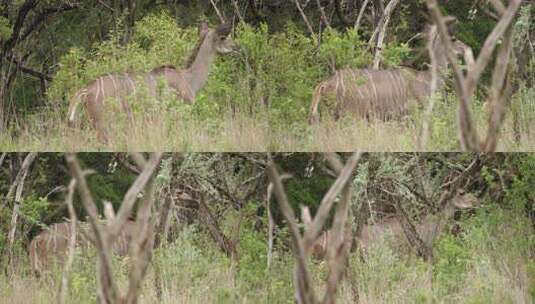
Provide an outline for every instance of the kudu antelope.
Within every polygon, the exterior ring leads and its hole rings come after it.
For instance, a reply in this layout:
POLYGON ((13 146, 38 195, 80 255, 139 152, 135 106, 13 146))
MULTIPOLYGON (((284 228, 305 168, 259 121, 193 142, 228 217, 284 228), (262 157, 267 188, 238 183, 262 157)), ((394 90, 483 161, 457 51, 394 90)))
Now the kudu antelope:
MULTIPOLYGON (((37 276, 41 275, 44 270, 49 269, 55 263, 61 264, 65 261, 68 250, 70 237, 72 232, 69 222, 62 222, 51 225, 36 236, 31 241, 28 249, 32 270, 37 276)), ((136 231, 136 227, 135 222, 128 220, 113 245, 113 252, 119 256, 127 256, 130 242, 136 231)), ((76 237, 76 247, 87 254, 88 249, 92 248, 94 240, 93 233, 89 223, 79 222, 77 226, 76 237)))
MULTIPOLYGON (((423 104, 430 95, 431 91, 432 70, 420 71, 409 68, 403 68, 376 70, 368 69, 352 69, 348 68, 336 71, 334 75, 319 84, 315 89, 312 100, 309 117, 309 124, 317 124, 320 119, 320 103, 325 103, 321 110, 325 108, 335 120, 349 114, 360 118, 385 120, 398 119, 408 114, 411 101, 416 101, 419 105, 423 104)), ((429 51, 433 53, 429 55, 436 59, 439 77, 444 73, 448 65, 444 44, 437 32, 436 26, 430 26, 427 31, 427 38, 430 43, 429 51)), ((454 51, 457 56, 466 55, 469 47, 460 41, 453 40, 454 51)), ((441 86, 442 82, 439 78, 438 85, 441 86)))
POLYGON ((184 70, 177 70, 174 66, 166 65, 157 67, 145 74, 137 73, 110 74, 97 78, 87 86, 76 93, 70 103, 68 113, 69 127, 77 126, 77 109, 81 104, 85 108, 100 141, 107 141, 105 126, 105 102, 116 102, 127 116, 131 123, 133 119, 131 107, 126 98, 130 96, 135 97, 136 89, 145 88, 151 98, 158 98, 158 79, 163 79, 169 88, 179 99, 188 104, 194 104, 197 94, 204 86, 208 78, 211 66, 217 53, 224 54, 232 52, 237 46, 229 36, 231 29, 230 24, 223 24, 214 29, 209 29, 207 23, 202 23, 199 32, 200 39, 184 70))
MULTIPOLYGON (((444 229, 447 224, 453 217, 457 210, 469 209, 477 207, 479 201, 471 194, 460 191, 451 199, 450 199, 438 214, 430 214, 424 217, 415 227, 419 236, 426 246, 431 246, 434 240, 444 229)), ((374 245, 385 239, 385 236, 390 235, 394 239, 403 243, 407 243, 406 235, 396 216, 371 225, 364 225, 361 230, 358 236, 352 239, 350 231, 345 231, 343 236, 345 244, 345 248, 351 249, 356 245, 364 251, 368 250, 374 245)), ((322 260, 325 256, 329 247, 333 243, 331 231, 327 230, 320 234, 311 247, 309 252, 314 257, 322 260)), ((308 210, 306 207, 302 209, 302 220, 306 228, 312 221, 308 210)))

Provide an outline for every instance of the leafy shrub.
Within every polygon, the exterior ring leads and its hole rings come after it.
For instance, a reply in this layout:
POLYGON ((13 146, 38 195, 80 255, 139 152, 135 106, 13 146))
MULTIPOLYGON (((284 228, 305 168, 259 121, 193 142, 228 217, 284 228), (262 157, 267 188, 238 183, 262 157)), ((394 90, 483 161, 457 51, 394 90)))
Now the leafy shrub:
POLYGON ((319 50, 319 58, 331 68, 331 71, 338 69, 349 67, 354 68, 360 68, 364 67, 370 63, 372 59, 372 54, 368 51, 366 49, 367 44, 359 36, 358 32, 354 29, 350 29, 343 33, 329 27, 323 34, 323 40, 319 50))

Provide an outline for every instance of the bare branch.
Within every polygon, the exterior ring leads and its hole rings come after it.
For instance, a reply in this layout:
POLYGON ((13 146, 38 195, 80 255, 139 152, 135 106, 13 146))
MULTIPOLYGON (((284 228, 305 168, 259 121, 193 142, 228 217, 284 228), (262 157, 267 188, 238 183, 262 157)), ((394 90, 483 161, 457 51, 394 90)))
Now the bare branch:
POLYGON ((441 36, 446 46, 446 52, 449 63, 453 66, 455 81, 455 87, 459 101, 459 126, 461 145, 463 149, 478 151, 482 149, 487 151, 496 149, 497 135, 505 113, 505 101, 508 94, 508 87, 505 81, 507 65, 511 53, 510 28, 522 1, 518 0, 510 0, 506 10, 501 1, 491 1, 494 8, 501 17, 494 29, 486 39, 479 55, 474 63, 473 56, 469 51, 465 52, 465 56, 468 66, 468 70, 465 77, 456 61, 449 35, 445 25, 444 18, 440 11, 436 0, 427 0, 427 5, 438 28, 441 36), (493 87, 490 94, 493 107, 491 111, 487 136, 485 142, 480 143, 475 129, 472 124, 470 109, 470 103, 482 74, 487 67, 498 42, 505 35, 505 42, 501 45, 493 75, 493 87), (503 96, 498 96, 497 92, 504 92, 503 96))
POLYGON ((467 88, 469 92, 471 96, 475 90, 475 85, 478 81, 485 68, 488 64, 491 58, 497 43, 505 33, 507 29, 511 24, 522 1, 520 0, 511 0, 506 11, 502 16, 500 20, 491 33, 485 41, 474 65, 467 75, 467 88))
POLYGON ((121 206, 117 213, 116 218, 113 222, 108 224, 109 233, 112 239, 119 233, 128 219, 137 197, 140 192, 144 189, 160 162, 163 154, 161 153, 153 153, 139 176, 136 179, 125 195, 121 204, 121 206))
POLYGON ((111 258, 109 252, 110 243, 107 237, 105 237, 104 232, 98 222, 98 214, 97 209, 87 184, 86 180, 76 156, 74 153, 67 153, 65 157, 70 170, 71 174, 76 181, 77 189, 85 209, 89 216, 90 223, 95 235, 95 244, 97 248, 98 258, 98 278, 99 286, 98 290, 99 294, 99 298, 107 303, 114 303, 118 296, 118 290, 113 275, 111 264, 111 258))
POLYGON ((308 30, 313 38, 315 39, 315 33, 306 15, 303 10, 299 1, 300 0, 294 0, 295 3, 297 8, 301 15, 304 21, 306 26, 307 26, 308 30))
POLYGON ((15 191, 15 203, 12 210, 12 214, 11 218, 10 229, 8 235, 8 265, 11 265, 13 260, 13 250, 15 239, 17 225, 18 219, 20 212, 19 210, 22 199, 22 191, 24 186, 24 182, 29 171, 31 165, 37 156, 37 153, 28 153, 26 156, 16 177, 15 180, 10 187, 6 196, 6 205, 7 207, 15 191))
POLYGON ((490 89, 489 100, 488 102, 491 104, 491 112, 489 116, 488 128, 487 135, 484 146, 484 150, 490 152, 495 151, 498 139, 499 130, 505 116, 505 112, 510 98, 510 89, 509 80, 506 78, 513 45, 513 28, 512 24, 507 30, 504 41, 499 50, 494 71, 492 77, 492 85, 490 89))
POLYGON ((154 201, 154 193, 153 176, 162 157, 162 153, 153 153, 148 162, 143 158, 141 154, 137 154, 134 158, 142 170, 126 194, 118 214, 115 218, 112 210, 108 210, 108 225, 102 225, 98 224, 98 216, 95 205, 76 157, 76 155, 69 153, 66 157, 70 170, 78 185, 78 190, 85 208, 90 217, 90 222, 93 229, 98 255, 98 278, 99 286, 98 290, 99 300, 105 303, 136 303, 139 296, 141 284, 152 256, 153 240, 153 228, 150 218, 151 207, 154 201), (129 287, 125 298, 121 297, 114 279, 110 258, 112 245, 118 236, 126 221, 131 214, 134 202, 137 196, 144 188, 147 190, 137 214, 136 233, 131 244, 132 248, 131 255, 133 259, 129 279, 129 287))
POLYGON ((232 0, 232 3, 234 7, 235 11, 239 21, 242 22, 243 22, 243 18, 239 9, 239 7, 237 1, 238 0, 232 0))
MULTIPOLYGON (((330 247, 328 249, 329 275, 327 281, 327 286, 324 299, 324 303, 335 303, 336 297, 336 288, 342 276, 351 244, 344 241, 352 238, 350 229, 346 229, 345 225, 347 221, 349 206, 351 200, 352 190, 352 185, 351 181, 347 181, 342 190, 340 202, 338 203, 332 229, 331 230, 332 235, 330 247), (347 239, 346 236, 350 236, 347 239)), ((358 157, 360 158, 360 153, 358 157)))
POLYGON ((360 10, 356 21, 354 27, 355 31, 358 31, 363 16, 367 6, 370 1, 371 0, 365 0, 360 10))
POLYGON ((136 221, 138 230, 136 236, 133 241, 131 250, 133 259, 133 261, 130 274, 128 291, 126 297, 126 303, 137 303, 143 279, 145 277, 147 269, 152 257, 153 239, 153 225, 150 221, 150 213, 154 200, 154 193, 155 189, 154 184, 154 178, 151 178, 146 187, 146 192, 144 196, 142 204, 138 212, 136 221))
POLYGON ((386 7, 383 14, 383 18, 381 24, 381 30, 379 31, 377 44, 375 54, 373 65, 373 69, 378 69, 380 64, 382 48, 383 48, 383 43, 385 38, 386 32, 392 13, 397 5, 401 0, 391 0, 386 7))
POLYGON ((221 23, 225 23, 225 19, 224 17, 219 10, 215 2, 213 1, 215 0, 210 0, 211 3, 217 15, 220 20, 221 23))
POLYGON ((76 179, 71 179, 68 188, 68 193, 65 202, 67 206, 69 214, 70 220, 70 233, 67 260, 65 264, 63 269, 62 278, 59 291, 59 296, 58 303, 61 304, 65 303, 66 298, 68 290, 68 285, 69 277, 72 266, 74 259, 77 232, 76 231, 77 221, 77 217, 73 205, 73 196, 76 184, 76 179))
POLYGON ((358 161, 361 155, 355 152, 347 162, 345 166, 340 173, 337 178, 335 182, 328 191, 325 195, 315 216, 312 224, 308 230, 306 231, 304 236, 305 248, 309 248, 317 237, 322 228, 323 227, 331 209, 334 200, 349 178, 358 161))
POLYGON ((295 253, 297 264, 295 274, 298 303, 315 303, 316 301, 309 272, 306 266, 307 253, 306 253, 293 210, 290 206, 279 174, 272 160, 271 160, 267 168, 267 173, 273 186, 273 191, 278 202, 281 210, 288 224, 292 242, 292 247, 295 253))
POLYGON ((268 271, 270 270, 271 262, 272 259, 273 241, 274 223, 271 211, 270 205, 272 194, 273 189, 273 185, 271 182, 268 186, 268 188, 266 198, 266 208, 268 219, 268 242, 267 263, 267 267, 268 271))

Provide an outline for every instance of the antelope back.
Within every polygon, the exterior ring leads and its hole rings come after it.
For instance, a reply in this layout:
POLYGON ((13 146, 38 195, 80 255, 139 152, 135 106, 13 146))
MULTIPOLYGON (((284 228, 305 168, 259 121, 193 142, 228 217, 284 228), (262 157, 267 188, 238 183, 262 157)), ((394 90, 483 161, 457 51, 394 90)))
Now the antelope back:
MULTIPOLYGON (((62 264, 65 260, 68 251, 69 241, 72 234, 70 227, 70 223, 66 222, 52 224, 48 229, 44 230, 31 240, 29 247, 29 253, 32 269, 36 274, 40 274, 43 270, 48 269, 55 263, 62 264)), ((112 245, 112 251, 119 256, 127 256, 130 243, 133 237, 136 233, 136 223, 128 220, 124 227, 115 241, 112 245)), ((87 254, 90 249, 93 248, 94 236, 92 229, 88 223, 81 222, 77 225, 76 246, 83 254, 87 254)))
POLYGON ((371 225, 365 225, 363 226, 357 241, 358 246, 365 251, 369 250, 373 245, 385 240, 386 237, 390 235, 394 238, 400 237, 403 232, 402 228, 399 222, 394 218, 390 218, 378 223, 371 225))
MULTIPOLYGON (((452 199, 448 200, 446 204, 438 214, 430 215, 425 216, 419 223, 415 223, 415 228, 419 235, 426 245, 431 245, 436 236, 443 232, 445 226, 453 217, 456 210, 476 208, 479 204, 479 200, 473 195, 469 193, 464 193, 464 191, 458 191, 452 199)), ((402 227, 397 218, 390 218, 373 225, 365 225, 362 229, 357 241, 360 246, 363 250, 368 250, 374 244, 379 242, 389 235, 395 240, 407 243, 406 237, 402 227)))
POLYGON ((36 274, 40 273, 42 269, 49 268, 56 257, 58 262, 63 262, 69 241, 70 231, 69 223, 65 222, 52 225, 47 229, 43 231, 35 237, 34 237, 30 243, 29 252, 32 269, 36 274))
MULTIPOLYGON (((385 120, 398 119, 408 114, 413 106, 412 102, 416 104, 423 104, 430 95, 431 71, 419 71, 408 68, 374 70, 366 69, 344 69, 338 71, 332 76, 317 86, 313 95, 309 117, 309 122, 313 124, 319 121, 321 109, 328 109, 332 117, 336 120, 343 116, 350 114, 361 118, 385 120)), ((434 59, 438 66, 439 71, 443 71, 448 64, 445 45, 437 31, 436 26, 430 26, 427 32, 429 53, 434 59)), ((456 56, 465 55, 467 59, 470 48, 460 41, 452 39, 453 50, 456 56)))

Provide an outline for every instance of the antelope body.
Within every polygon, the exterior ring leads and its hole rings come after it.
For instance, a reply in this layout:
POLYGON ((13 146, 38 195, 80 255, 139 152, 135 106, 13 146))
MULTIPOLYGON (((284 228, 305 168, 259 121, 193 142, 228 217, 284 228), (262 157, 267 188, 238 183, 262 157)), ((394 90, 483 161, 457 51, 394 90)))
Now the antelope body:
POLYGON ((70 126, 76 126, 78 107, 82 106, 86 108, 88 116, 97 132, 99 139, 103 141, 107 140, 105 128, 105 102, 113 102, 118 103, 119 109, 126 114, 130 122, 132 122, 132 110, 127 97, 132 96, 134 102, 137 89, 145 88, 148 93, 149 97, 156 99, 158 95, 158 81, 163 79, 167 86, 179 99, 188 104, 193 104, 198 93, 207 81, 211 66, 217 53, 225 54, 234 50, 236 46, 229 36, 231 28, 228 24, 223 24, 211 31, 206 24, 202 24, 199 33, 200 37, 199 42, 187 65, 186 69, 178 70, 169 64, 155 68, 147 73, 129 73, 104 75, 94 80, 87 86, 76 93, 70 103, 68 113, 68 121, 70 126))
MULTIPOLYGON (((385 69, 381 70, 361 69, 349 69, 337 70, 333 76, 318 85, 315 90, 313 95, 309 117, 309 122, 313 124, 319 122, 320 116, 320 103, 324 102, 332 117, 336 120, 347 114, 367 119, 378 119, 383 121, 401 118, 409 113, 411 106, 410 101, 414 101, 421 105, 430 95, 431 91, 432 71, 420 71, 409 68, 385 69)), ((447 67, 447 61, 444 44, 433 25, 428 32, 428 38, 430 42, 429 51, 436 61, 439 75, 443 73, 447 67)), ((468 48, 464 43, 456 40, 453 42, 456 55, 464 54, 468 48)), ((437 84, 441 85, 440 79, 437 84)))
MULTIPOLYGON (((55 263, 62 264, 65 260, 67 255, 69 244, 69 240, 72 234, 70 223, 66 222, 51 225, 31 240, 28 250, 32 269, 36 275, 40 275, 44 270, 49 269, 55 263)), ((136 232, 136 224, 132 221, 127 221, 112 247, 115 254, 119 256, 127 256, 129 249, 129 244, 136 232)), ((94 239, 92 229, 88 223, 81 222, 77 224, 76 239, 76 247, 80 249, 83 253, 87 253, 89 249, 93 247, 94 239)))
MULTIPOLYGON (((434 240, 444 229, 446 225, 453 217, 457 210, 468 209, 476 207, 478 203, 477 199, 471 194, 456 194, 444 207, 439 214, 430 214, 424 217, 421 222, 415 225, 416 230, 419 236, 427 246, 431 246, 434 240)), ((352 238, 350 232, 346 230, 343 237, 345 243, 344 248, 352 248, 354 243, 364 251, 368 250, 375 244, 381 242, 388 234, 394 239, 406 243, 407 241, 405 233, 400 223, 397 218, 390 218, 373 225, 364 225, 358 236, 352 238)), ((310 248, 310 252, 313 257, 320 259, 324 258, 331 243, 333 243, 331 230, 322 232, 310 248)), ((310 223, 304 215, 303 220, 305 224, 310 223)))

